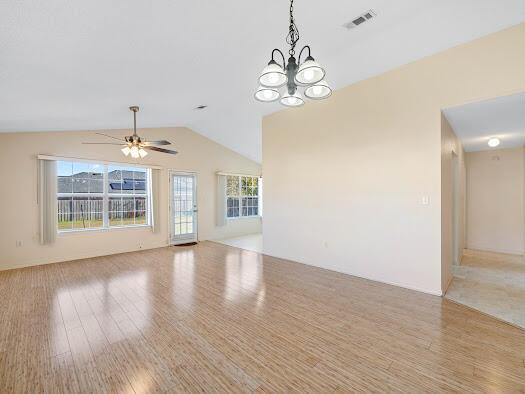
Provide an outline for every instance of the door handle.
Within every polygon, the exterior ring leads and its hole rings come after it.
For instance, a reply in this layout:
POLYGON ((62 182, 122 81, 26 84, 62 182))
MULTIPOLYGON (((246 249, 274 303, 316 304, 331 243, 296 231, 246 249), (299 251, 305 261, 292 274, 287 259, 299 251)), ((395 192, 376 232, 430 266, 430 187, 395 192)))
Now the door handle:
POLYGON ((198 210, 196 209, 194 209, 193 212, 198 212, 198 210))

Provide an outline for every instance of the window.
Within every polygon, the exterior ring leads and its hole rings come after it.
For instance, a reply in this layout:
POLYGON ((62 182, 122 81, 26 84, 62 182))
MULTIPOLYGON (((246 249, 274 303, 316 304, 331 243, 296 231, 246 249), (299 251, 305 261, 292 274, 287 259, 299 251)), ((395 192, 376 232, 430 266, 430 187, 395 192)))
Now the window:
POLYGON ((258 216, 259 214, 259 177, 243 176, 238 176, 228 175, 226 181, 226 202, 227 206, 226 213, 227 218, 232 218, 258 216))
POLYGON ((147 173, 145 169, 125 167, 108 166, 108 198, 109 226, 143 225, 147 224, 147 173))
POLYGON ((65 231, 94 229, 129 226, 148 225, 149 219, 148 170, 144 168, 100 164, 59 161, 57 167, 58 231, 65 231))

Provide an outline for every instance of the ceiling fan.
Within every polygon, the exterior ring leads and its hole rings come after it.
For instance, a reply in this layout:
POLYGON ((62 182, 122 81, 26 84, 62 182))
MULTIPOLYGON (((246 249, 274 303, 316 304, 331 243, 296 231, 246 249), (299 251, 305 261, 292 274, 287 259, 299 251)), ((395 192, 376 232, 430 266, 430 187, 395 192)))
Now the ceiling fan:
POLYGON ((134 113, 134 130, 133 135, 124 137, 124 141, 120 138, 101 133, 95 133, 103 136, 121 141, 120 143, 108 143, 86 142, 82 144, 99 145, 118 145, 123 146, 121 150, 125 156, 131 155, 132 158, 143 158, 149 153, 145 150, 148 150, 175 155, 179 152, 171 150, 158 147, 158 146, 171 145, 169 141, 164 140, 156 141, 146 141, 139 136, 138 137, 136 126, 136 114, 139 110, 139 106, 132 106, 128 108, 134 113))

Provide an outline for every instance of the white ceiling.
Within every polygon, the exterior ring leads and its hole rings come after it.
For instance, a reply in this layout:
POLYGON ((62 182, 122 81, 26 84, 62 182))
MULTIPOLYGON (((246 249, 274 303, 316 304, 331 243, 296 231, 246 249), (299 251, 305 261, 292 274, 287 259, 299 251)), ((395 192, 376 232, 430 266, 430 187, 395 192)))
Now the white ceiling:
POLYGON ((489 139, 493 137, 499 138, 501 142, 498 149, 505 148, 512 148, 525 145, 525 93, 520 93, 509 96, 502 97, 464 105, 447 109, 443 111, 450 124, 467 152, 487 150, 491 149, 487 144, 489 139))
MULTIPOLYGON (((283 0, 246 1, 164 0, 149 1, 127 0, 10 0, 0 2, 0 132, 123 128, 132 125, 128 105, 140 105, 139 127, 186 126, 255 160, 261 161, 261 120, 263 115, 281 109, 280 105, 257 103, 252 97, 259 72, 268 61, 270 51, 277 46, 284 50, 288 23, 288 2, 283 0), (210 105, 205 111, 192 110, 199 104, 210 105)), ((295 14, 301 37, 300 44, 310 44, 315 58, 326 68, 328 80, 336 89, 456 45, 525 21, 525 2, 521 0, 335 0, 329 1, 295 0, 295 14), (343 24, 372 7, 379 14, 375 20, 349 31, 342 28, 343 24)))

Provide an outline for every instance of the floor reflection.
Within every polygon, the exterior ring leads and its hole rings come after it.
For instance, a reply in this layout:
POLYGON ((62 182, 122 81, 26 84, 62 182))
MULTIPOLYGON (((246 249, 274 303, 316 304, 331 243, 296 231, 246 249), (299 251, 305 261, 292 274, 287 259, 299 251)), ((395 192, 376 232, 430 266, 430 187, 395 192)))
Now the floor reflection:
POLYGON ((173 273, 172 277, 173 285, 171 286, 172 292, 172 300, 178 309, 179 308, 185 311, 191 310, 193 303, 195 280, 195 258, 193 250, 182 250, 176 252, 173 258, 173 273))
POLYGON ((265 293, 263 275, 263 267, 259 260, 254 258, 253 252, 241 250, 230 250, 226 256, 225 271, 225 276, 224 299, 228 301, 238 303, 247 301, 255 297, 257 306, 260 307, 264 301, 265 293))
POLYGON ((107 279, 91 280, 81 285, 65 287, 57 289, 53 303, 53 329, 51 333, 51 342, 56 354, 60 354, 70 347, 72 356, 89 359, 88 355, 95 355, 106 348, 110 344, 125 339, 132 339, 148 328, 150 321, 151 308, 148 285, 149 272, 143 269, 115 275, 107 279), (56 320, 59 313, 62 320, 56 320))
MULTIPOLYGON (((438 392, 447 391, 478 392, 521 392, 525 386, 523 371, 523 331, 441 298, 208 242, 202 242, 192 247, 164 248, 4 272, 0 276, 0 393, 109 392, 308 392, 365 391, 371 387, 381 392, 438 392)), ((484 262, 476 279, 494 278, 493 263, 484 262)), ((512 270, 506 278, 519 287, 520 264, 504 265, 512 270)))

